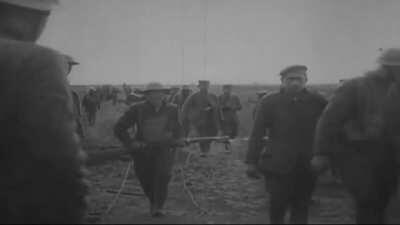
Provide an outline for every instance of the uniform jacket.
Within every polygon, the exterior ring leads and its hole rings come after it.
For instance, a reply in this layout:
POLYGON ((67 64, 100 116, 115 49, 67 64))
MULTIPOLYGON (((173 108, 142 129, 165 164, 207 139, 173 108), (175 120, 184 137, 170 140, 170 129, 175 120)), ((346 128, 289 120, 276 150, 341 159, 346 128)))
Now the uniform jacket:
POLYGON ((261 100, 259 109, 257 113, 250 139, 247 157, 247 163, 254 164, 258 162, 263 145, 261 140, 268 129, 269 133, 270 143, 268 149, 271 155, 266 165, 261 165, 267 170, 271 172, 282 173, 289 173, 299 163, 304 163, 306 166, 311 158, 315 127, 320 116, 326 104, 326 100, 320 95, 305 89, 305 90, 295 96, 291 96, 283 91, 266 96, 261 100))
POLYGON ((100 101, 97 95, 93 94, 93 95, 88 94, 86 95, 85 95, 82 101, 82 106, 84 107, 85 111, 89 113, 94 112, 96 112, 99 108, 100 110, 100 101))
POLYGON ((196 92, 188 97, 183 106, 182 113, 183 120, 187 120, 195 126, 203 126, 206 124, 210 124, 214 126, 218 126, 218 117, 219 119, 218 112, 218 100, 217 96, 211 93, 204 95, 200 92, 196 92))
POLYGON ((219 105, 219 107, 224 118, 223 119, 230 121, 238 122, 237 114, 236 112, 242 109, 242 106, 239 97, 236 95, 232 94, 229 96, 223 94, 218 97, 219 105))
POLYGON ((87 187, 83 181, 83 153, 80 148, 78 140, 74 131, 74 118, 70 90, 66 77, 66 65, 65 58, 54 51, 34 44, 2 39, 0 39, 0 96, 2 104, 0 111, 1 136, 0 149, 1 159, 0 166, 1 180, 0 186, 1 212, 0 221, 15 223, 27 222, 32 223, 78 223, 83 217, 85 206, 84 197, 87 191, 87 187), (58 202, 63 202, 62 207, 58 202), (29 215, 33 216, 29 220, 29 215), (28 222, 23 220, 28 218, 28 222))
POLYGON ((164 103, 158 112, 155 109, 149 102, 145 101, 132 105, 129 109, 117 122, 114 128, 115 136, 127 147, 133 140, 142 141, 149 143, 159 143, 172 141, 182 137, 182 129, 178 120, 178 111, 176 106, 168 103, 164 103), (136 132, 133 138, 129 133, 129 129, 136 127, 136 132))

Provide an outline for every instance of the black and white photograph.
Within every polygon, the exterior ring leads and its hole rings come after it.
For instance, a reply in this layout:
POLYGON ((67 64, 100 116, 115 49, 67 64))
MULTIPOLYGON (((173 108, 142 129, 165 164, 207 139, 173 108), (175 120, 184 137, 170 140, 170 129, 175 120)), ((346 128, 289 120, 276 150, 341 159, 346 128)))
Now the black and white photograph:
POLYGON ((400 165, 400 0, 0 0, 0 224, 396 224, 400 223, 400 195, 399 191, 400 165))

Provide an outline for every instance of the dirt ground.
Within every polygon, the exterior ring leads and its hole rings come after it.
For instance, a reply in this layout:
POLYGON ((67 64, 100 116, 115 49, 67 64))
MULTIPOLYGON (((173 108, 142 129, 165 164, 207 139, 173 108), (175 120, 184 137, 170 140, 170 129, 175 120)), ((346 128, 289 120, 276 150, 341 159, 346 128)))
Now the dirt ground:
MULTIPOLYGON (((116 192, 120 189, 129 161, 125 160, 115 160, 99 165, 89 167, 90 194, 88 198, 89 208, 88 223, 104 223, 163 224, 212 224, 216 223, 229 224, 268 224, 269 197, 265 190, 264 180, 249 179, 245 174, 244 155, 247 149, 247 142, 237 140, 232 143, 231 151, 227 152, 222 144, 214 144, 210 155, 206 158, 199 157, 199 150, 197 146, 193 145, 178 152, 173 178, 170 185, 169 196, 166 206, 167 217, 159 219, 154 219, 149 216, 149 205, 134 174, 133 169, 129 170, 127 181, 118 199, 114 203, 116 192), (113 208, 108 207, 113 203, 113 208)), ((320 178, 312 203, 310 213, 310 224, 339 224, 354 223, 354 213, 352 202, 347 193, 341 185, 334 182, 331 176, 325 175, 320 178)), ((125 106, 112 107, 109 103, 105 103, 99 115, 99 120, 95 127, 86 128, 87 139, 85 145, 107 146, 120 144, 113 138, 112 128, 117 117, 125 110, 125 106)), ((398 213, 400 209, 397 198, 389 210, 389 218, 392 223, 400 222, 398 213)), ((92 149, 89 151, 101 151, 105 149, 92 149)))

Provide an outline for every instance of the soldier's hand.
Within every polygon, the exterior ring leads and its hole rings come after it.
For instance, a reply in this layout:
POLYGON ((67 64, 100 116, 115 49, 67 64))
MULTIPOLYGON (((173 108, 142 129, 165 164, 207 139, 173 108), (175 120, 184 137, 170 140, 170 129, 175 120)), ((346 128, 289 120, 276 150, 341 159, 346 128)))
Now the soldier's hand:
POLYGON ((314 156, 311 161, 311 167, 314 173, 319 174, 320 174, 326 171, 329 167, 329 161, 328 157, 324 156, 314 156))
POLYGON ((261 177, 261 176, 258 171, 257 167, 255 165, 249 164, 247 168, 246 173, 249 178, 256 179, 260 179, 261 177))

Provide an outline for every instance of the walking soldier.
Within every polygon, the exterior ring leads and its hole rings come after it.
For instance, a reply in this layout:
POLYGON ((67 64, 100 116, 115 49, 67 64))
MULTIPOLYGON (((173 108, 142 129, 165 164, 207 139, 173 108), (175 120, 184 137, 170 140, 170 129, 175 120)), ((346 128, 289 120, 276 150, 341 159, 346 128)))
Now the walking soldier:
POLYGON ((179 145, 182 134, 181 127, 178 120, 178 111, 176 106, 165 101, 165 98, 169 92, 169 89, 165 89, 160 83, 150 83, 143 92, 146 100, 142 102, 135 104, 120 118, 115 126, 115 134, 132 154, 134 161, 134 166, 136 174, 146 195, 150 202, 150 212, 153 217, 164 216, 162 209, 167 198, 168 186, 171 176, 174 160, 175 146, 179 145), (135 137, 131 138, 128 129, 137 127, 135 137))
POLYGON ((96 121, 97 112, 100 108, 100 100, 97 94, 96 95, 96 91, 94 88, 90 88, 88 94, 85 95, 82 102, 82 106, 84 107, 87 117, 88 121, 90 126, 94 126, 96 121))
POLYGON ((290 223, 307 223, 308 219, 308 208, 315 182, 315 178, 311 170, 310 164, 312 153, 312 145, 314 137, 314 129, 318 119, 326 104, 326 100, 321 96, 306 89, 305 85, 307 81, 306 66, 296 65, 285 69, 280 73, 282 82, 282 88, 279 92, 270 94, 262 99, 256 117, 249 144, 249 149, 246 160, 249 166, 247 173, 251 177, 257 175, 257 164, 259 160, 259 169, 264 173, 271 198, 270 215, 271 223, 283 223, 286 212, 289 208, 291 214, 290 219, 290 223), (268 130, 270 135, 270 141, 267 146, 268 152, 261 155, 266 130, 268 130))
POLYGON ((315 156, 312 162, 315 170, 321 171, 327 167, 329 161, 340 170, 343 181, 354 198, 356 205, 356 222, 362 224, 366 223, 381 224, 385 222, 385 210, 390 200, 397 188, 397 178, 398 162, 396 162, 400 149, 400 102, 400 49, 387 49, 381 56, 378 61, 380 65, 379 69, 367 73, 363 76, 346 81, 338 89, 324 112, 318 125, 316 136, 315 156))
MULTIPOLYGON (((191 127, 194 127, 198 135, 201 137, 217 136, 219 127, 218 114, 218 101, 217 96, 213 94, 208 92, 210 82, 205 80, 200 80, 198 86, 200 90, 188 97, 186 101, 183 106, 182 113, 182 121, 186 127, 185 123, 189 123, 191 127)), ((199 143, 203 158, 209 152, 211 141, 204 141, 199 143)))
POLYGON ((223 88, 223 94, 219 96, 218 100, 219 100, 220 115, 220 119, 221 129, 224 136, 228 136, 232 139, 236 137, 238 133, 239 121, 238 117, 237 112, 238 111, 242 109, 242 104, 241 106, 240 100, 238 96, 231 93, 232 89, 232 85, 224 85, 223 88))

